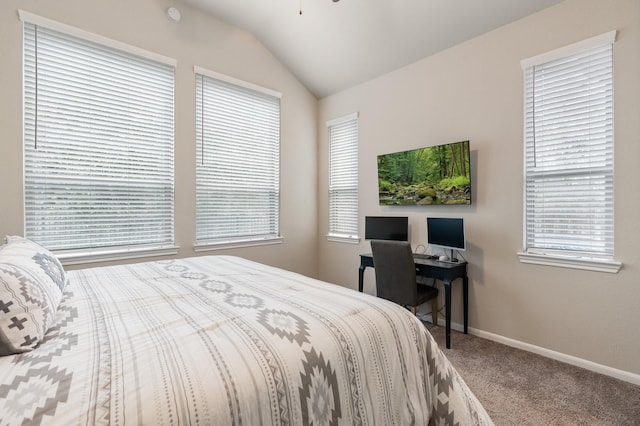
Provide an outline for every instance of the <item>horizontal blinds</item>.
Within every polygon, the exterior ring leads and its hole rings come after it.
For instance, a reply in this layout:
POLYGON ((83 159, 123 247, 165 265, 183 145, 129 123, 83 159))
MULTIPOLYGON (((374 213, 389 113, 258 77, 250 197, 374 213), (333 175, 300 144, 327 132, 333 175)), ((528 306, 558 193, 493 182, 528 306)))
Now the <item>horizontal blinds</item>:
POLYGON ((75 249, 152 244, 174 244, 174 67, 79 38, 25 22, 24 26, 25 226, 26 235, 50 249, 75 249))
POLYGON ((198 241, 259 239, 279 236, 280 98, 270 94, 196 73, 196 228, 198 241))
POLYGON ((612 44, 601 46, 530 67, 525 70, 525 95, 526 243, 528 249, 555 250, 607 257, 613 257, 613 95, 612 44))
POLYGON ((339 120, 329 124, 330 169, 329 174, 329 234, 350 237, 357 237, 358 231, 358 125, 357 116, 355 115, 346 120, 339 120))

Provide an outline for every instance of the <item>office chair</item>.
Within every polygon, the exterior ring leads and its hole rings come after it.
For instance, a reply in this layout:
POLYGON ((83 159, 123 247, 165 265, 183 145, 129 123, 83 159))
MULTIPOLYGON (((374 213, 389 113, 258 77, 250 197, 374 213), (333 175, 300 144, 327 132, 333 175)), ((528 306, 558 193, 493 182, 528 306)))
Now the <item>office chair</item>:
POLYGON ((412 313, 416 316, 416 307, 432 299, 432 323, 437 326, 437 302, 438 290, 434 287, 416 284, 416 269, 410 243, 401 241, 371 240, 371 244, 376 282, 377 296, 411 308, 412 313))

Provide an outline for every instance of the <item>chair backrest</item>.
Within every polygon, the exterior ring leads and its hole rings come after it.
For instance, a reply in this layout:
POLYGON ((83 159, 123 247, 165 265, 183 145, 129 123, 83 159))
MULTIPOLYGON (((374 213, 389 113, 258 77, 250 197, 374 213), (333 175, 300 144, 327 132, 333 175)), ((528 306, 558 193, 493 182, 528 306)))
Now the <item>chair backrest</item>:
POLYGON ((371 245, 375 272, 377 296, 404 305, 416 306, 417 298, 416 269, 410 243, 399 241, 370 240, 371 245))

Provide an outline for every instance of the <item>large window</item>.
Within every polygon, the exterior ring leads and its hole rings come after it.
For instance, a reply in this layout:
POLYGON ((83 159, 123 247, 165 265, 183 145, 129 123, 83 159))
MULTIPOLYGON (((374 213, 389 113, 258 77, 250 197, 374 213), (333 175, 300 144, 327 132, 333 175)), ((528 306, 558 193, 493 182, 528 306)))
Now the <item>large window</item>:
POLYGON ((21 11, 24 28, 24 147, 25 235, 52 250, 62 250, 61 257, 71 259, 89 253, 101 255, 119 253, 157 254, 174 251, 174 64, 172 60, 111 41, 21 11))
POLYGON ((354 113, 328 122, 329 144, 329 230, 328 239, 358 242, 358 114, 354 113))
POLYGON ((280 94, 276 92, 196 67, 196 220, 197 246, 203 249, 214 246, 279 242, 279 174, 280 152, 280 94))
POLYGON ((613 46, 615 31, 565 48, 523 61, 525 77, 525 253, 521 253, 521 261, 615 272, 619 266, 613 261, 614 245, 613 148, 613 46))

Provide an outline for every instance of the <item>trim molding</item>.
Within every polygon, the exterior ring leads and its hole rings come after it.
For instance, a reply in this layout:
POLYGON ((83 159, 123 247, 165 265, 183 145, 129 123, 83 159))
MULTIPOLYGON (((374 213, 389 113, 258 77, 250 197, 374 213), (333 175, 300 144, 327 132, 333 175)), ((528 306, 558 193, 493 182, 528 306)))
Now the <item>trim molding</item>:
MULTIPOLYGON (((468 327, 469 334, 497 342, 502 344, 533 353, 592 371, 598 373, 640 386, 640 375, 611 367, 580 358, 516 340, 492 333, 470 327, 468 327)), ((451 327, 457 331, 463 332, 463 325, 452 322, 451 327)))
POLYGON ((223 240, 203 242, 195 242, 193 245, 194 252, 201 252, 215 250, 220 250, 234 248, 239 248, 283 243, 283 236, 273 237, 255 239, 223 240))
POLYGON ((617 30, 613 30, 606 33, 568 45, 522 60, 521 63, 522 68, 525 69, 571 55, 576 54, 588 49, 595 48, 609 44, 613 44, 616 38, 617 30))
POLYGON ((102 248, 82 250, 56 251, 52 252, 59 258, 63 266, 116 261, 159 256, 172 256, 178 254, 179 246, 171 245, 150 245, 148 246, 135 246, 112 248, 102 248))
POLYGON ((239 86, 255 91, 272 96, 276 98, 281 99, 283 93, 267 88, 248 82, 220 73, 195 65, 194 68, 194 73, 235 85, 239 86))
POLYGON ((177 59, 172 58, 131 45, 93 33, 62 23, 22 10, 18 10, 18 16, 21 21, 26 22, 60 32, 64 33, 96 43, 112 48, 120 50, 171 66, 177 68, 177 59))
POLYGON ((592 258, 555 255, 547 253, 537 253, 519 252, 517 254, 521 263, 536 264, 549 266, 562 267, 587 270, 610 273, 616 273, 622 268, 622 263, 617 261, 592 258))

